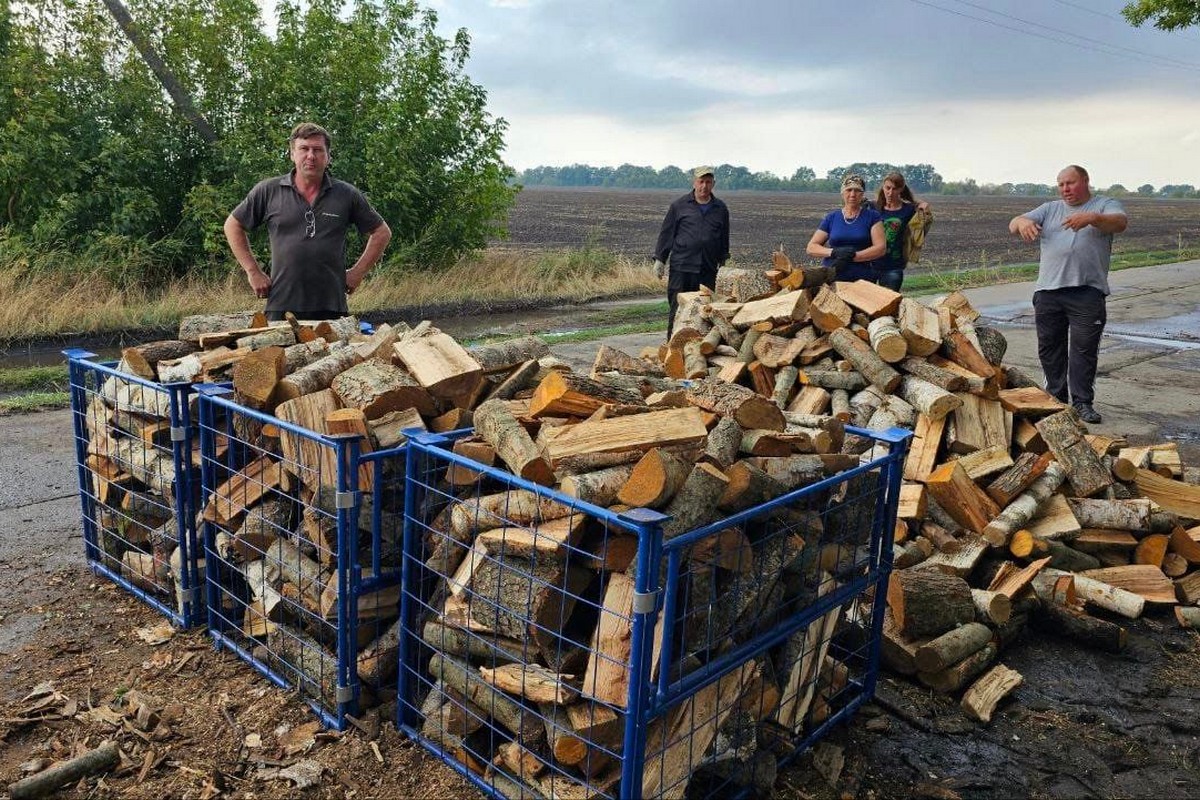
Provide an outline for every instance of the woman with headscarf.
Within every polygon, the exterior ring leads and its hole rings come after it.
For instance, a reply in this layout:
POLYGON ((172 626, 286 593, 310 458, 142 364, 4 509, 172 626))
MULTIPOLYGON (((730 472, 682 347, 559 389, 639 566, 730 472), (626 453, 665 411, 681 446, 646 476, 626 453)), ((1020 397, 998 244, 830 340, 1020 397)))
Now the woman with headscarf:
POLYGON ((865 180, 858 174, 847 174, 841 182, 842 207, 826 215, 812 236, 806 248, 808 256, 823 259, 823 265, 834 267, 837 280, 848 281, 863 279, 874 281, 876 276, 871 264, 884 253, 886 245, 880 213, 864 204, 865 180))
POLYGON ((885 176, 877 195, 875 207, 881 214, 886 245, 885 252, 875 263, 875 282, 894 291, 900 291, 908 261, 906 246, 910 224, 916 215, 920 214, 924 221, 931 218, 928 202, 916 200, 903 175, 898 172, 892 172, 885 176))

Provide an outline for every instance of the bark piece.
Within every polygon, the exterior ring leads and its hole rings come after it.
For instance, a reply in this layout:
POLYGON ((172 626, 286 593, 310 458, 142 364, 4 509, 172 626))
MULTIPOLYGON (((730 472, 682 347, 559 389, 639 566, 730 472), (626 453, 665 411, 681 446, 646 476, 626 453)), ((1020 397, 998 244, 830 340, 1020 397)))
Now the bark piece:
POLYGON ((999 663, 975 681, 963 696, 960 707, 967 716, 984 723, 989 723, 999 702, 1022 684, 1023 678, 1019 673, 999 663))
POLYGON ((1111 485, 1113 481, 1111 471, 1105 468, 1086 440, 1086 430, 1074 409, 1068 409, 1047 417, 1036 423, 1037 429, 1055 457, 1065 468, 1073 490, 1079 497, 1088 497, 1111 485))
POLYGON ((1005 507, 1024 491, 1045 472, 1051 461, 1051 456, 1045 453, 1041 454, 1027 452, 1021 454, 1006 471, 987 486, 986 492, 1001 508, 1005 507))

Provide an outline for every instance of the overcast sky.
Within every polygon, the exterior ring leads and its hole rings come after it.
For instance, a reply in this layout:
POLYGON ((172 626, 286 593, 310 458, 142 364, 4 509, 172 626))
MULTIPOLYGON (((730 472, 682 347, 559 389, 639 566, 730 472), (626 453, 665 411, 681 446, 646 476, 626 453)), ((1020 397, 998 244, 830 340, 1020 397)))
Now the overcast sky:
POLYGON ((740 1, 432 0, 444 36, 464 26, 474 39, 468 71, 489 93, 489 110, 508 121, 506 160, 516 168, 566 164, 678 166, 728 162, 787 176, 798 166, 810 166, 822 177, 830 167, 861 161, 933 164, 948 181, 972 176, 981 182, 1052 182, 1060 166, 1077 161, 1090 169, 1095 184, 1200 183, 1200 28, 1171 34, 1131 27, 1118 16, 1122 0, 746 0, 740 1))

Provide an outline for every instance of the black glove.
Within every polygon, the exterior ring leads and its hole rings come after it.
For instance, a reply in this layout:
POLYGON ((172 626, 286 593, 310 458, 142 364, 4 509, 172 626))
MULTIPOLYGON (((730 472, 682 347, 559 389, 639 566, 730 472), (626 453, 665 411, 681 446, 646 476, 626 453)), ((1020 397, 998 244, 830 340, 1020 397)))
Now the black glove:
POLYGON ((857 252, 855 248, 851 246, 832 247, 830 257, 832 266, 841 266, 847 264, 852 263, 857 252))

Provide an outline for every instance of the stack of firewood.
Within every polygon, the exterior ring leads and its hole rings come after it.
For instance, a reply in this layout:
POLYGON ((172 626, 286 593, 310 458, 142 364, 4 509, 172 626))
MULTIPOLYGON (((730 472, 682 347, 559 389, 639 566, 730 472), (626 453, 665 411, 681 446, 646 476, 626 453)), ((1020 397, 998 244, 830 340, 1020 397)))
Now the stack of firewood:
MULTIPOLYGON (((1106 649, 1120 650, 1126 638, 1119 618, 1135 618, 1146 609, 1170 609, 1184 627, 1200 625, 1200 470, 1184 467, 1174 442, 1130 448, 1123 439, 1089 434, 1074 411, 1051 397, 1018 369, 1002 365, 1007 344, 999 332, 983 324, 965 296, 957 292, 926 305, 866 282, 830 284, 824 269, 796 269, 779 253, 772 270, 762 274, 735 271, 723 277, 716 294, 682 295, 676 333, 660 353, 668 374, 696 377, 714 372, 727 381, 744 383, 791 414, 826 415, 874 430, 896 426, 913 430, 895 537, 897 570, 890 585, 884 650, 889 666, 943 692, 959 691, 994 663, 1001 648, 1029 621, 1106 649)), ((1021 678, 999 665, 976 683, 964 698, 964 708, 982 719, 1021 678)), ((848 436, 844 451, 862 451, 862 443, 848 436)))

